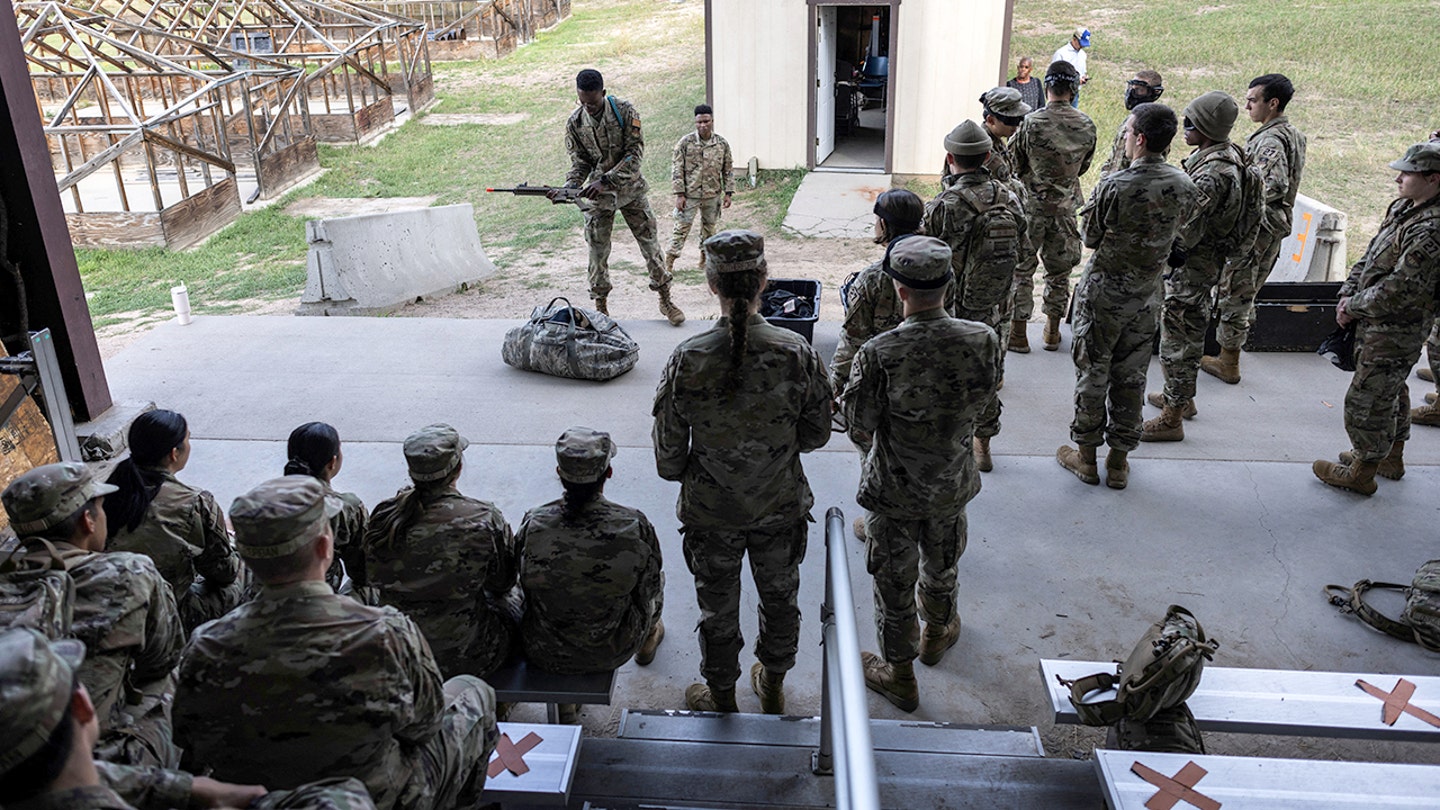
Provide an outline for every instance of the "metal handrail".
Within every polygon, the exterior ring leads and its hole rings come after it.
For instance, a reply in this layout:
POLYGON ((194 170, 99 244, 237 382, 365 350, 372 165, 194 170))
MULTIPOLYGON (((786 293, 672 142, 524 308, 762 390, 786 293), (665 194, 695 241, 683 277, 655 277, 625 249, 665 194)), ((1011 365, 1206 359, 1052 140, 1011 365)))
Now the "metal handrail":
POLYGON ((822 643, 824 647, 820 744, 812 759, 812 769, 817 774, 834 774, 836 806, 839 810, 878 810, 880 804, 864 677, 860 657, 860 648, 845 540, 845 517, 838 507, 827 510, 825 529, 826 570, 824 602, 822 606, 822 643))

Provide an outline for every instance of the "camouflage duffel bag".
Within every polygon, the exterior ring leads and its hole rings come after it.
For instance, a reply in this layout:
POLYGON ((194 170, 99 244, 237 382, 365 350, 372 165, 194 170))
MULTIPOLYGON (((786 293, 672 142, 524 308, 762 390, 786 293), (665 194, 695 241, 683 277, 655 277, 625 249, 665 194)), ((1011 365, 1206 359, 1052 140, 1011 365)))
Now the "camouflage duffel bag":
POLYGON ((506 334, 502 347, 502 357, 505 363, 516 368, 567 378, 604 381, 617 377, 633 368, 638 360, 639 346, 619 324, 607 315, 594 310, 575 307, 564 297, 557 297, 547 305, 535 308, 528 323, 512 329, 506 334))

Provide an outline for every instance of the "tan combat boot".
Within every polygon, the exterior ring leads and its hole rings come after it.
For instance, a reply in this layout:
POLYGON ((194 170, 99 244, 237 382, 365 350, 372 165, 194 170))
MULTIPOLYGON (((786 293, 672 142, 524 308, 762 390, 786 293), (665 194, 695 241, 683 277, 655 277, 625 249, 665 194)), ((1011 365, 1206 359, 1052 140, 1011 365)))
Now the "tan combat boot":
POLYGON ((643 666, 648 665, 653 662, 658 648, 665 635, 663 620, 658 619, 651 631, 634 657, 637 664, 643 666))
POLYGON ((700 252, 700 256, 698 265, 698 269, 703 273, 705 269, 706 265, 706 253, 702 248, 700 252))
POLYGON ((1424 396, 1424 401, 1428 404, 1435 404, 1437 400, 1437 392, 1427 392, 1424 396))
MULTIPOLYGON (((1378 462, 1376 474, 1391 480, 1400 480, 1405 474, 1403 455, 1405 441, 1398 441, 1393 443, 1390 451, 1386 458, 1378 462)), ((1342 464, 1351 465, 1355 457, 1353 451, 1344 451, 1339 454, 1339 458, 1342 464)))
MULTIPOLYGON (((674 255, 666 255, 664 264, 667 277, 673 277, 673 265, 679 258, 678 253, 674 255)), ((703 261, 703 249, 701 255, 703 261)))
POLYGON ((670 297, 670 286, 666 285, 658 290, 659 302, 659 312, 666 317, 672 326, 678 326, 684 323, 685 319, 685 315, 672 301, 670 297))
POLYGON ((785 702, 783 688, 785 673, 774 673, 765 668, 761 663, 757 662, 753 666, 751 672, 751 682, 752 688, 760 700, 762 712, 766 714, 779 715, 784 714, 785 702))
POLYGON ((978 470, 982 472, 989 472, 993 470, 993 460, 990 450, 990 438, 975 436, 972 441, 973 453, 978 470))
POLYGON ((599 296, 594 299, 594 309, 602 314, 609 315, 607 304, 607 296, 599 296))
POLYGON ((1321 481, 1332 486, 1353 491, 1366 496, 1372 495, 1377 489, 1375 478, 1379 465, 1374 462, 1356 462, 1352 464, 1344 465, 1324 460, 1316 460, 1312 466, 1313 472, 1321 481))
POLYGON ((961 630, 961 621, 957 613, 948 623, 941 625, 926 622, 920 642, 919 660, 928 666, 933 666, 939 663, 947 651, 957 643, 961 630))
POLYGON ((1416 369, 1416 376, 1420 379, 1429 382, 1434 383, 1435 381, 1434 375, 1431 369, 1427 366, 1422 366, 1416 369))
POLYGON ((1085 484, 1098 485, 1100 481, 1096 459, 1096 448, 1082 445, 1077 448, 1066 445, 1058 449, 1056 455, 1057 461, 1064 467, 1072 472, 1085 484))
POLYGON ((1200 365, 1202 370, 1218 378, 1228 384, 1237 384, 1241 379, 1239 367, 1240 350, 1222 348, 1219 357, 1205 356, 1201 358, 1200 365))
POLYGON ((1027 321, 1019 320, 1013 320, 1011 326, 1011 330, 1007 346, 1007 350, 1018 353, 1028 353, 1031 351, 1026 332, 1027 321))
POLYGON ((1060 330, 1060 320, 1059 316, 1047 316, 1047 323, 1042 334, 1043 344, 1043 348, 1048 351, 1058 351, 1061 339, 1060 330))
POLYGON ((1128 452, 1111 448, 1108 452, 1105 465, 1106 469, 1106 483, 1109 488, 1116 489, 1125 489, 1128 484, 1128 476, 1129 468, 1127 458, 1128 452))
POLYGON ((918 692, 918 685, 914 675, 913 662, 895 663, 887 663, 874 653, 862 652, 862 663, 867 687, 877 692, 898 708, 906 713, 915 711, 919 707, 918 692))
POLYGON ((1182 441, 1184 437, 1182 410, 1165 405, 1160 416, 1145 421, 1142 426, 1141 441, 1155 442, 1160 441, 1182 441))
POLYGON ((1432 398, 1436 395, 1427 392, 1426 397, 1427 405, 1411 409, 1410 416, 1412 424, 1428 426, 1440 426, 1440 411, 1432 398))
MULTIPOLYGON (((1186 420, 1192 419, 1199 413, 1193 397, 1187 400, 1181 412, 1181 416, 1186 420)), ((1152 406, 1163 409, 1165 405, 1164 397, 1162 392, 1152 392, 1147 395, 1147 402, 1152 406)))
POLYGON ((715 688, 703 683, 694 683, 687 688, 685 694, 687 707, 693 711, 725 713, 735 713, 739 712, 735 697, 735 689, 733 685, 725 689, 715 688))
POLYGON ((852 524, 852 529, 857 540, 865 542, 867 538, 866 534, 865 517, 862 515, 856 517, 852 524))

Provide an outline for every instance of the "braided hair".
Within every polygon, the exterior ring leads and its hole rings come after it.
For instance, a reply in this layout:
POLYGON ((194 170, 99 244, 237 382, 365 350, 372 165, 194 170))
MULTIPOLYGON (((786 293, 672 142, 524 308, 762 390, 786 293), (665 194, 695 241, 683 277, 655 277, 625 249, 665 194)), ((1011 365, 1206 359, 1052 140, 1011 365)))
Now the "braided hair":
POLYGON ((728 313, 730 337, 730 381, 732 392, 739 387, 741 380, 741 368, 748 344, 747 326, 750 305, 762 292, 768 273, 763 264, 755 269, 722 273, 715 269, 718 263, 712 259, 706 262, 706 279, 722 299, 729 299, 731 309, 728 313))

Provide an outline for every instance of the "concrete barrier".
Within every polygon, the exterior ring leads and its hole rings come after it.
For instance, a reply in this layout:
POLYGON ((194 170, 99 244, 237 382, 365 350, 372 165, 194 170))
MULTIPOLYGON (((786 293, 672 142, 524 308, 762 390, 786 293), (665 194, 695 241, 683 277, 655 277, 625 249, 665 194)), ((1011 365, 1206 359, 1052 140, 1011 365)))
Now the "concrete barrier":
POLYGON ((1293 210, 1292 233, 1281 243, 1281 248, 1269 280, 1273 282, 1300 282, 1343 281, 1348 273, 1346 258, 1346 214, 1302 194, 1297 196, 1293 210))
POLYGON ((472 205, 465 204, 308 221, 305 228, 309 245, 306 286, 297 315, 382 315, 418 298, 448 295, 495 273, 495 267, 486 256, 476 231, 472 205))

